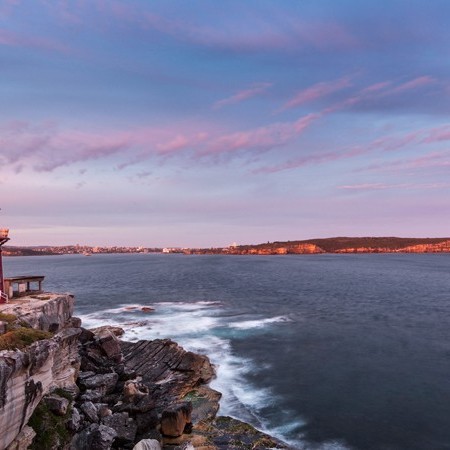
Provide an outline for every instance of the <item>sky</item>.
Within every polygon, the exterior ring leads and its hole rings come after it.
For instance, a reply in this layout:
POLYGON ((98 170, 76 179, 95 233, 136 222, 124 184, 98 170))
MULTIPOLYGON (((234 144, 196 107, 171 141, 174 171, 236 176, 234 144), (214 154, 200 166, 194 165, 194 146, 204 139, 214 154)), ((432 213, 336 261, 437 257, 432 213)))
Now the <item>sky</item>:
POLYGON ((0 226, 10 228, 11 245, 61 245, 65 244, 206 247, 337 236, 450 237, 450 26, 450 2, 446 0, 229 0, 222 2, 215 0, 0 0, 0 226))

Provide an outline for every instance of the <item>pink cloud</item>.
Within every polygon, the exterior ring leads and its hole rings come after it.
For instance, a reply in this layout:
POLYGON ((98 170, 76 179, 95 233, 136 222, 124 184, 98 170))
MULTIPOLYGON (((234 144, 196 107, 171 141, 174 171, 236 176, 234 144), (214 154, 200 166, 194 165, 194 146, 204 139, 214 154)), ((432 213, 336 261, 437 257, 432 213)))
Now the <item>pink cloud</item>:
POLYGON ((310 114, 293 122, 277 123, 266 126, 244 131, 223 135, 211 140, 207 145, 206 148, 200 155, 227 153, 242 150, 257 151, 266 150, 285 145, 296 138, 304 132, 309 126, 320 118, 320 114, 310 114))
POLYGON ((362 183, 364 184, 346 185, 338 186, 338 189, 353 191, 363 191, 395 189, 419 190, 430 189, 447 189, 450 187, 450 183, 406 183, 394 184, 372 183, 362 183))
POLYGON ((431 130, 430 130, 429 134, 423 140, 424 143, 430 143, 450 140, 450 125, 447 124, 431 130))
POLYGON ((330 82, 321 82, 314 85, 304 90, 299 92, 292 98, 282 106, 281 111, 292 108, 297 107, 324 97, 348 87, 351 86, 350 77, 343 77, 343 78, 330 82))
POLYGON ((244 131, 225 133, 211 126, 196 124, 174 124, 169 129, 161 127, 117 130, 86 131, 63 129, 54 122, 45 122, 36 124, 20 121, 12 121, 6 124, 0 125, 0 162, 4 165, 19 167, 25 165, 33 168, 37 171, 52 171, 60 167, 67 166, 85 161, 114 157, 117 168, 121 169, 151 158, 157 158, 162 162, 166 159, 186 154, 195 159, 215 158, 220 155, 232 155, 237 152, 256 152, 265 151, 290 143, 303 133, 313 123, 319 119, 320 115, 311 114, 292 122, 277 123, 244 131))
POLYGON ((272 86, 272 83, 267 83, 261 82, 263 83, 257 83, 253 84, 250 88, 240 91, 230 97, 218 101, 213 105, 213 109, 219 109, 225 106, 236 104, 254 97, 264 93, 272 86))
POLYGON ((369 94, 383 90, 392 85, 392 81, 383 81, 385 82, 381 82, 373 84, 361 90, 361 94, 369 94))
POLYGON ((431 84, 435 83, 436 81, 435 79, 429 76, 421 76, 409 81, 402 84, 394 88, 389 91, 389 94, 395 94, 415 89, 431 84))

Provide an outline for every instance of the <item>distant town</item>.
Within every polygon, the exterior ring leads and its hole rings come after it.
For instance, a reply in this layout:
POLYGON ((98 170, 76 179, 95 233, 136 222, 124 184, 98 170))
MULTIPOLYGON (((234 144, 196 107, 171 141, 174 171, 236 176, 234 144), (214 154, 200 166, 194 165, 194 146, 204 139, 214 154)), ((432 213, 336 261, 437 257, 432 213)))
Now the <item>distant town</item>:
POLYGON ((314 239, 309 240, 270 242, 253 245, 238 245, 234 243, 227 247, 207 248, 158 248, 117 246, 107 247, 78 245, 56 246, 4 246, 3 251, 3 256, 29 256, 52 255, 65 255, 76 254, 88 256, 96 254, 144 253, 181 254, 216 254, 239 255, 277 255, 300 254, 343 253, 450 253, 450 238, 409 238, 387 237, 338 237, 334 238, 314 239))

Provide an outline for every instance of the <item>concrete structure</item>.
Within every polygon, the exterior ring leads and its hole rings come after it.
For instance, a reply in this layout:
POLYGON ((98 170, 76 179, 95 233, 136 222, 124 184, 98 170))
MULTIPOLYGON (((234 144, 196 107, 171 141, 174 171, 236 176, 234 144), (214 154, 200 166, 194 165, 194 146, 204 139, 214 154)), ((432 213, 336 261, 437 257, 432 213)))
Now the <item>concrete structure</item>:
POLYGON ((19 276, 7 278, 4 279, 4 283, 5 291, 9 299, 25 296, 33 294, 38 294, 42 293, 42 283, 45 277, 41 276, 32 275, 30 276, 19 276))
POLYGON ((2 252, 2 247, 9 239, 8 235, 9 233, 9 229, 3 228, 5 229, 0 229, 0 303, 4 303, 7 302, 8 298, 5 292, 5 288, 3 274, 2 252))

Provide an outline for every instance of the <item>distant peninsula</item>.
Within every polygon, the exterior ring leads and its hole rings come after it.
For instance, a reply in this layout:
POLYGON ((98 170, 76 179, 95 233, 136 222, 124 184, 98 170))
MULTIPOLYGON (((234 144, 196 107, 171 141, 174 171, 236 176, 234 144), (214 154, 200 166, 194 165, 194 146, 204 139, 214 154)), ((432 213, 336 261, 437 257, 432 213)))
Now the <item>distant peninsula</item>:
POLYGON ((450 238, 411 238, 389 237, 333 237, 306 240, 280 241, 246 245, 232 245, 227 247, 207 248, 156 248, 134 247, 96 247, 75 245, 61 246, 36 246, 32 247, 20 246, 5 246, 3 250, 4 256, 29 256, 75 254, 89 256, 93 254, 112 253, 178 253, 199 255, 205 254, 242 255, 287 255, 291 254, 356 253, 450 253, 450 238))

